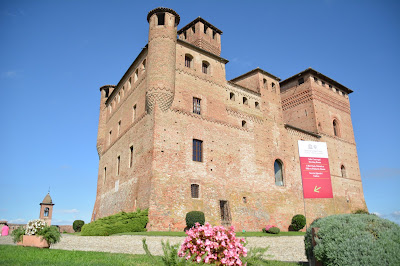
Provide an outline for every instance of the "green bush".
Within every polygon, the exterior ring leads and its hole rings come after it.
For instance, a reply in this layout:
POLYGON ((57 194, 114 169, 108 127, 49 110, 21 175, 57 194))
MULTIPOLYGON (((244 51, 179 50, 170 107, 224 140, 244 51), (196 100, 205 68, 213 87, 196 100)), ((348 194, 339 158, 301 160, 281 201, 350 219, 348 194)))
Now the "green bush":
POLYGON ((205 216, 203 212, 199 211, 191 211, 186 214, 186 225, 189 229, 195 226, 195 223, 200 223, 198 224, 204 225, 205 223, 205 216))
POLYGON ((313 222, 308 229, 305 236, 305 248, 308 259, 314 257, 324 265, 400 265, 400 226, 390 221, 374 215, 362 214, 343 214, 341 215, 334 215, 319 219, 313 222), (319 228, 316 240, 316 246, 312 248, 312 238, 311 231, 314 227, 319 228))
POLYGON ((369 212, 363 209, 357 209, 357 210, 352 213, 354 214, 369 214, 369 212))
POLYGON ((81 236, 106 236, 118 233, 129 232, 142 232, 146 231, 146 226, 148 222, 148 210, 139 210, 136 212, 131 212, 129 213, 121 212, 117 214, 101 218, 88 224, 83 225, 81 232, 81 236))
POLYGON ((55 226, 46 226, 44 227, 35 234, 41 236, 47 241, 49 245, 54 244, 60 241, 61 235, 57 227, 55 226))
POLYGON ((265 232, 272 234, 279 234, 280 233, 280 229, 276 227, 272 227, 270 228, 265 232))
POLYGON ((296 214, 298 215, 293 216, 292 221, 290 226, 293 231, 298 231, 302 229, 303 229, 306 224, 306 220, 305 216, 301 214, 296 214))
POLYGON ((75 220, 73 223, 73 228, 75 232, 81 232, 81 230, 82 226, 86 223, 82 220, 75 220))
POLYGON ((13 230, 11 234, 12 234, 13 240, 14 243, 21 242, 22 242, 23 235, 25 234, 25 230, 24 227, 21 226, 17 228, 18 229, 13 230))

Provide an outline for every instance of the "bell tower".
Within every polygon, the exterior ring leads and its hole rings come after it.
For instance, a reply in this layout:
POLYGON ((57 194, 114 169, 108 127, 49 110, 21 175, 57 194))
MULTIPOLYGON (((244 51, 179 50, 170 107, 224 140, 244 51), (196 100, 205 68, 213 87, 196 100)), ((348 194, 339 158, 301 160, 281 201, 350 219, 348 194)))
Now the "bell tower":
POLYGON ((40 214, 39 219, 40 219, 46 222, 47 225, 50 226, 52 217, 53 205, 52 200, 49 193, 48 193, 40 204, 40 214))
POLYGON ((150 11, 148 14, 147 19, 149 23, 149 31, 147 69, 147 79, 146 104, 148 112, 152 112, 156 104, 164 112, 169 109, 174 99, 175 87, 176 55, 177 29, 180 19, 179 15, 173 9, 159 7, 150 11))

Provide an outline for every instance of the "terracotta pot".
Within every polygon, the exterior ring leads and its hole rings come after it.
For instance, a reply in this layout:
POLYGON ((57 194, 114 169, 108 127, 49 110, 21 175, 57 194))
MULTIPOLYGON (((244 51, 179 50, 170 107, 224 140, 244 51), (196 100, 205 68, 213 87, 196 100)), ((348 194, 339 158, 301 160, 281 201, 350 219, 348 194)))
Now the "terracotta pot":
POLYGON ((27 235, 23 235, 22 247, 23 246, 27 246, 43 248, 49 248, 49 245, 47 241, 40 236, 33 235, 31 236, 27 235))

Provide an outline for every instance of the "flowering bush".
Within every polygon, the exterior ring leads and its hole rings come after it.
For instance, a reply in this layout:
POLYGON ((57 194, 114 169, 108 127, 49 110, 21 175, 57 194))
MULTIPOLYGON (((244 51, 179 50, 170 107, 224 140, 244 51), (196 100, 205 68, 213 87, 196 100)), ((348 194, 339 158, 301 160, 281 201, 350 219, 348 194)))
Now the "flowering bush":
POLYGON ((43 221, 39 219, 34 219, 36 220, 31 220, 27 223, 25 233, 25 235, 35 235, 35 234, 46 226, 46 223, 43 221))
POLYGON ((214 227, 207 223, 202 227, 198 222, 195 226, 186 232, 187 236, 184 241, 178 253, 179 257, 185 257, 186 260, 192 259, 194 261, 199 263, 201 262, 209 264, 226 265, 242 265, 241 257, 247 257, 247 250, 244 246, 245 240, 237 238, 236 237, 233 226, 228 230, 221 226, 216 226, 214 227))

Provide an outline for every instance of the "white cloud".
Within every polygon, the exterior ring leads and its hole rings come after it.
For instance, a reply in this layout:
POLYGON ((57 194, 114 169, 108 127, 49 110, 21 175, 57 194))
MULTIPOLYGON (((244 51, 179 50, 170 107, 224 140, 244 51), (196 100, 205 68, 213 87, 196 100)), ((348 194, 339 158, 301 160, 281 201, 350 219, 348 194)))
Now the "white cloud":
POLYGON ((391 178, 400 177, 400 168, 375 168, 377 169, 372 169, 372 170, 365 173, 365 177, 368 178, 375 178, 379 179, 384 178, 391 178))
POLYGON ((54 210, 54 213, 62 213, 67 214, 72 213, 74 214, 79 213, 79 210, 75 209, 63 209, 57 210, 58 209, 54 210))
POLYGON ((374 214, 380 217, 382 216, 382 214, 378 212, 372 212, 372 214, 374 214))
POLYGON ((15 78, 17 76, 17 72, 15 71, 8 71, 1 73, 1 77, 6 78, 15 78))
POLYGON ((28 222, 26 220, 21 218, 19 218, 12 220, 8 221, 8 223, 12 223, 21 224, 28 222))

